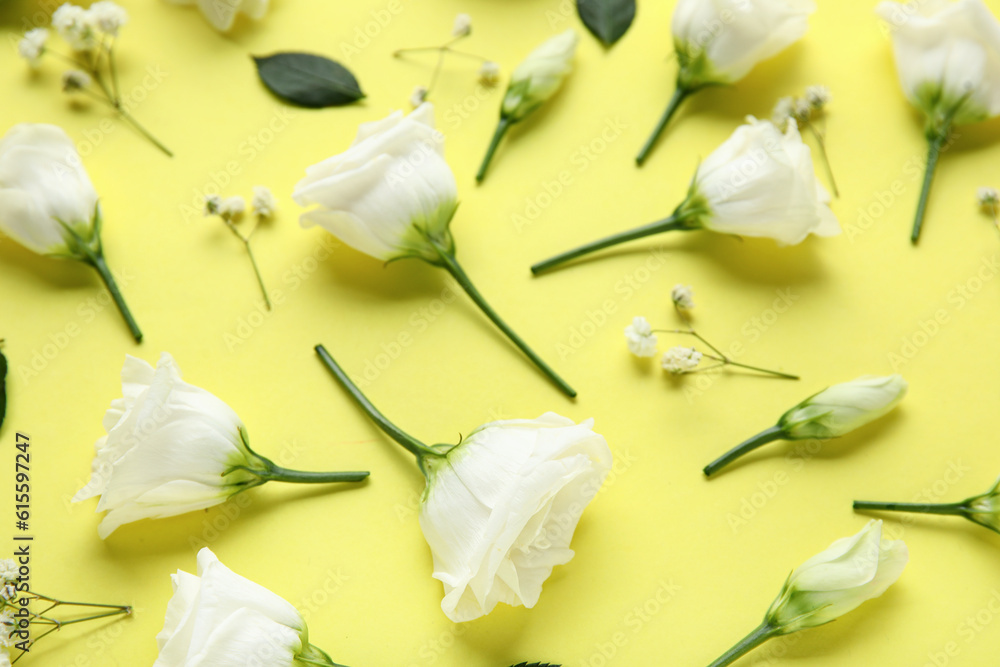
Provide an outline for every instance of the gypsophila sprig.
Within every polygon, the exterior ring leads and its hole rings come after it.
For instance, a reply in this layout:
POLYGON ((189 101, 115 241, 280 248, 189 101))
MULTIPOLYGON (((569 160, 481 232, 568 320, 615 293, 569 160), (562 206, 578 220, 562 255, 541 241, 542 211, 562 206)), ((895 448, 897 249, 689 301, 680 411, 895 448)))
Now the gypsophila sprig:
POLYGON ((851 381, 831 386, 808 398, 783 414, 775 425, 746 440, 704 468, 704 475, 711 476, 738 458, 766 444, 779 440, 831 439, 843 436, 889 413, 904 397, 908 389, 908 383, 899 374, 887 376, 862 376, 851 381))
POLYGON ((883 511, 917 513, 939 515, 959 516, 1000 534, 1000 477, 992 487, 983 494, 973 496, 954 503, 930 503, 863 501, 854 501, 853 506, 856 511, 883 511))
POLYGON ((687 327, 683 329, 653 329, 645 317, 635 317, 631 325, 625 328, 626 341, 630 352, 637 357, 654 357, 657 353, 658 333, 675 334, 692 336, 708 348, 708 352, 700 351, 693 347, 683 346, 674 346, 667 350, 661 359, 661 365, 665 371, 673 375, 681 375, 711 370, 727 366, 738 367, 782 378, 798 380, 798 376, 745 364, 735 361, 709 342, 693 329, 689 311, 694 308, 693 289, 689 286, 678 284, 671 291, 671 300, 676 313, 687 327), (706 358, 715 361, 714 365, 700 367, 701 361, 706 358))
POLYGON ((854 610, 867 601, 881 596, 901 575, 908 561, 908 549, 902 541, 882 539, 882 521, 873 521, 855 535, 837 540, 825 550, 809 559, 790 574, 779 594, 766 613, 762 624, 708 667, 726 667, 772 638, 824 625, 854 610))
POLYGON ((132 615, 131 606, 86 602, 77 602, 64 600, 37 592, 28 588, 28 573, 26 569, 22 572, 14 559, 2 559, 0 563, 0 647, 0 665, 15 663, 34 648, 38 641, 63 627, 110 617, 132 615), (11 651, 21 651, 18 655, 10 660, 11 651))
POLYGON ((410 103, 415 108, 428 100, 440 76, 446 57, 450 55, 473 60, 480 62, 479 79, 480 83, 486 86, 494 85, 499 75, 499 66, 489 59, 478 55, 455 49, 454 46, 472 33, 472 18, 465 13, 456 15, 451 34, 451 39, 439 46, 398 49, 393 56, 398 58, 408 54, 425 53, 432 52, 437 54, 437 60, 430 81, 427 85, 419 85, 415 87, 410 97, 410 103))
POLYGON ((825 118, 826 107, 832 99, 832 95, 827 87, 822 85, 813 85, 806 88, 802 97, 784 97, 778 100, 772 113, 772 121, 780 128, 786 126, 788 122, 793 121, 797 124, 800 130, 805 129, 812 135, 816 142, 829 179, 831 189, 835 197, 839 197, 839 189, 837 185, 827 151, 825 140, 825 130, 817 126, 816 120, 825 118))
POLYGON ((49 31, 42 28, 28 30, 18 44, 19 55, 33 68, 38 67, 42 58, 48 54, 72 66, 62 77, 63 91, 70 94, 81 94, 108 106, 167 156, 174 154, 135 119, 121 94, 116 57, 116 48, 120 30, 129 20, 125 10, 110 0, 99 0, 88 9, 68 3, 62 5, 52 14, 52 27, 70 48, 68 55, 55 50, 48 45, 49 31))
POLYGON ((239 196, 235 196, 224 199, 216 194, 206 196, 204 211, 205 216, 215 216, 219 218, 234 236, 240 240, 248 255, 267 309, 272 310, 272 304, 251 246, 251 240, 261 221, 273 217, 276 207, 276 201, 269 189, 263 186, 254 186, 254 194, 251 205, 256 219, 252 228, 245 235, 237 225, 246 209, 245 200, 239 196))

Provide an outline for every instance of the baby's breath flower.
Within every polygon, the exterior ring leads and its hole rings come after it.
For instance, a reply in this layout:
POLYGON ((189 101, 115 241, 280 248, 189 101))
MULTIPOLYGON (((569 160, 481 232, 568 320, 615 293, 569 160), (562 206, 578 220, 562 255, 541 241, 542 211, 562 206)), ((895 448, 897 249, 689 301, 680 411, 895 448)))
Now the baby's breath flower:
POLYGON ((66 3, 56 9, 52 16, 52 25, 58 33, 70 46, 74 51, 83 52, 90 52, 98 45, 98 31, 92 14, 87 10, 81 7, 66 3))
POLYGON ((427 87, 422 85, 417 85, 414 89, 411 95, 410 102, 413 107, 418 107, 426 101, 426 98, 429 91, 427 87))
POLYGON ((237 195, 223 200, 220 210, 220 215, 232 217, 235 217, 241 214, 245 211, 246 207, 245 201, 243 197, 237 195))
POLYGON ((793 114, 796 119, 801 122, 807 122, 810 118, 814 109, 814 107, 804 98, 796 98, 794 101, 793 110, 793 114))
POLYGON ((787 125, 787 121, 792 118, 795 104, 794 98, 790 97, 782 97, 777 102, 772 112, 772 121, 778 128, 783 128, 787 125))
POLYGON ((634 355, 638 357, 650 357, 655 356, 657 349, 657 336, 653 334, 651 326, 645 317, 637 316, 630 325, 625 328, 625 334, 629 351, 634 355))
POLYGON ((692 309, 695 305, 693 299, 693 288, 690 286, 679 284, 674 286, 671 292, 671 299, 676 308, 686 310, 692 309))
POLYGON ((19 568, 13 559, 2 559, 0 562, 0 579, 4 582, 15 582, 19 574, 19 568))
POLYGON ((219 215, 223 206, 223 201, 220 195, 214 194, 205 196, 205 203, 204 214, 205 216, 214 215, 219 215))
POLYGON ((805 88, 804 98, 811 107, 816 110, 821 110, 832 100, 832 96, 828 87, 823 85, 812 85, 805 88))
POLYGON ((62 78, 63 91, 69 93, 76 92, 86 88, 91 84, 92 80, 90 75, 81 70, 69 70, 63 73, 62 78))
POLYGON ((996 207, 1000 201, 1000 194, 996 189, 989 187, 980 187, 977 191, 977 201, 980 207, 989 208, 996 207))
POLYGON ((498 83, 500 76, 500 65, 491 61, 485 61, 481 66, 479 72, 479 82, 485 86, 492 86, 498 83))
POLYGON ((128 14, 122 7, 110 0, 100 0, 90 6, 89 12, 94 25, 101 31, 110 36, 115 37, 118 35, 119 29, 128 22, 128 14))
POLYGON ((680 346, 676 346, 667 351, 662 358, 662 367, 671 374, 682 374, 690 372, 696 369, 704 355, 693 348, 680 346))
POLYGON ((18 55, 28 61, 29 65, 33 67, 37 65, 39 60, 45 51, 46 43, 49 37, 49 30, 42 28, 37 28, 27 31, 18 44, 18 55))
POLYGON ((455 37, 464 37, 470 35, 472 28, 472 24, 471 17, 467 14, 461 13, 456 16, 451 34, 455 37))
POLYGON ((254 193, 251 204, 254 214, 262 218, 267 218, 272 217, 277 208, 277 201, 270 189, 264 186, 253 186, 254 193))

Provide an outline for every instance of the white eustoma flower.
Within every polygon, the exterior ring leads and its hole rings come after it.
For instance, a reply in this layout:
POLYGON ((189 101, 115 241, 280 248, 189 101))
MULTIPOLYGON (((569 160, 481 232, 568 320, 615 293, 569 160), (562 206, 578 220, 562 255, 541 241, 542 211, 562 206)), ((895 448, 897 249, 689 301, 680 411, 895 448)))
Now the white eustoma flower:
POLYGON ((638 357, 652 357, 656 355, 657 351, 657 336, 652 332, 652 328, 647 319, 641 316, 637 316, 633 320, 632 324, 628 325, 624 331, 629 351, 634 355, 638 357))
POLYGON ((208 391, 184 382, 174 359, 164 351, 155 370, 143 360, 127 356, 121 372, 123 398, 113 400, 102 421, 107 434, 96 441, 90 482, 73 497, 74 503, 100 495, 97 512, 107 511, 97 530, 103 540, 123 524, 143 519, 168 517, 217 505, 234 495, 269 481, 300 483, 362 481, 369 473, 317 473, 293 471, 279 467, 250 449, 245 426, 229 406, 208 391))
POLYGON ((353 248, 383 261, 412 256, 436 258, 428 247, 427 237, 449 246, 453 245, 448 227, 457 205, 457 190, 454 177, 444 158, 444 137, 434 128, 433 105, 425 103, 405 117, 398 111, 382 120, 361 125, 354 143, 347 151, 307 168, 305 177, 295 187, 293 199, 302 206, 317 205, 299 218, 303 227, 319 225, 353 248))
POLYGON ((816 176, 809 147, 804 144, 795 123, 790 121, 783 134, 773 123, 748 117, 748 121, 700 164, 685 199, 668 218, 642 227, 613 235, 560 254, 531 266, 532 273, 540 273, 587 254, 622 243, 669 231, 706 230, 745 237, 769 237, 783 245, 798 244, 811 234, 818 236, 833 236, 841 233, 839 223, 829 206, 831 197, 816 176))
MULTIPOLYGON (((501 106, 500 119, 476 177, 478 183, 483 180, 497 148, 511 126, 523 120, 547 101, 557 92, 572 69, 572 63, 579 37, 572 28, 549 39, 530 53, 527 57, 513 72, 501 106)), ((492 78, 487 71, 485 63, 480 76, 485 80, 492 78)))
POLYGON ((156 636, 159 652, 153 667, 235 666, 302 667, 319 664, 335 665, 328 655, 310 643, 307 626, 303 616, 286 600, 269 590, 229 569, 207 548, 203 548, 197 555, 198 574, 194 575, 181 570, 171 576, 174 593, 167 606, 163 628, 156 636))
POLYGON ((271 218, 277 210, 277 201, 270 189, 264 186, 253 186, 254 193, 251 204, 254 214, 262 218, 271 218))
POLYGON ((75 256, 75 241, 65 228, 63 223, 86 241, 94 240, 96 222, 99 217, 98 197, 73 143, 60 127, 43 124, 19 124, 10 129, 0 141, 0 230, 25 247, 39 254, 62 256, 75 256))
POLYGON ((520 121, 548 100, 561 86, 566 77, 572 71, 572 62, 579 37, 574 30, 570 29, 549 39, 530 53, 527 57, 512 73, 510 83, 502 104, 501 117, 512 122, 520 121))
POLYGON ((887 376, 862 376, 852 381, 832 386, 806 399, 782 415, 776 425, 761 432, 745 441, 708 465, 704 470, 705 475, 710 476, 736 459, 766 444, 777 440, 826 439, 843 436, 887 414, 902 400, 908 389, 908 383, 898 374, 887 376))
POLYGON ((75 51, 88 52, 97 47, 99 40, 99 31, 94 21, 94 15, 84 8, 64 2, 52 15, 52 26, 57 32, 70 46, 75 51))
POLYGON ((254 20, 261 20, 267 12, 269 0, 168 0, 176 4, 187 5, 196 4, 209 23, 217 30, 221 32, 229 31, 232 27, 238 14, 243 14, 254 20))
POLYGON ((840 437, 885 415, 899 403, 907 392, 908 384, 899 374, 887 376, 863 376, 849 382, 834 385, 812 396, 787 412, 780 419, 778 424, 786 438, 793 439, 826 438, 840 437))
POLYGON ((713 84, 730 84, 741 79, 760 62, 779 53, 801 38, 807 30, 809 16, 817 10, 814 0, 680 0, 675 8, 672 21, 672 33, 681 68, 678 78, 679 85, 689 88, 713 84))
POLYGON ((682 215, 691 215, 690 219, 709 231, 742 236, 771 238, 783 245, 797 245, 809 235, 832 236, 841 232, 838 220, 829 207, 830 195, 816 177, 810 149, 803 143, 795 123, 788 123, 783 134, 772 122, 750 119, 699 165, 688 201, 680 207, 682 215))
POLYGON ((868 600, 879 597, 900 577, 908 561, 908 551, 903 541, 882 539, 882 520, 871 522, 856 535, 835 541, 827 549, 806 561, 792 572, 779 595, 766 614, 765 621, 785 634, 828 623, 853 610, 868 600))
POLYGON ((640 166, 645 162, 660 136, 684 101, 707 86, 732 84, 745 77, 756 64, 781 52, 804 35, 808 27, 808 17, 817 9, 813 0, 680 0, 675 7, 672 23, 673 40, 679 67, 674 95, 655 129, 635 159, 640 166))
POLYGON ((90 482, 73 497, 74 503, 100 495, 97 512, 108 511, 98 529, 104 539, 122 525, 142 519, 172 516, 217 505, 259 479, 241 467, 261 468, 246 446, 243 423, 231 408, 210 392, 182 381, 180 371, 171 355, 163 352, 155 370, 142 359, 127 356, 122 369, 122 398, 113 400, 102 422, 108 434, 97 441, 90 482))
POLYGON ((19 56, 27 60, 30 66, 35 67, 44 53, 49 36, 49 31, 44 28, 36 28, 26 32, 22 38, 18 43, 18 52, 19 56))
POLYGON ((930 123, 949 117, 954 124, 977 122, 1000 114, 1000 23, 981 0, 926 0, 914 6, 893 2, 880 2, 875 11, 890 27, 897 70, 904 93, 911 103, 926 114, 930 123))
POLYGON ((604 438, 592 431, 592 419, 579 424, 553 413, 547 413, 536 419, 499 421, 484 425, 444 457, 423 459, 429 480, 420 508, 420 525, 434 557, 434 576, 444 584, 443 611, 454 622, 469 621, 489 613, 499 602, 533 608, 553 567, 567 563, 575 555, 569 546, 582 512, 600 488, 612 465, 612 455, 604 438))
POLYGON ((117 36, 119 31, 128 21, 128 14, 122 7, 110 0, 100 0, 90 5, 89 10, 90 16, 93 23, 98 29, 108 35, 113 37, 117 36))
POLYGON ((880 596, 900 577, 908 561, 908 549, 902 541, 882 539, 882 521, 872 521, 856 535, 838 540, 794 570, 786 581, 778 597, 769 608, 761 625, 719 659, 712 663, 712 667, 726 667, 770 639, 826 624, 852 611, 865 602, 880 596))
POLYGON ((982 121, 1000 114, 1000 23, 981 0, 925 0, 919 3, 880 2, 875 11, 890 27, 897 70, 904 93, 910 102, 925 115, 925 136, 928 142, 928 153, 923 184, 910 239, 916 245, 921 233, 931 185, 939 157, 955 126, 982 121))
POLYGON ((693 348, 681 346, 675 346, 667 351, 663 356, 661 362, 662 368, 672 374, 678 375, 694 371, 700 363, 704 354, 698 351, 693 348))

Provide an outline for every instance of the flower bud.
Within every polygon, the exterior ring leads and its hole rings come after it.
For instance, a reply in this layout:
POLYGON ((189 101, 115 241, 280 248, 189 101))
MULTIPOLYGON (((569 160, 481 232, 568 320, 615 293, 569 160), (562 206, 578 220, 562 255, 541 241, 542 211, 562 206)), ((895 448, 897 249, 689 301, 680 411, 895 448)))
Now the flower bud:
POLYGON ((888 376, 862 376, 852 381, 832 386, 805 400, 784 414, 777 423, 786 439, 832 438, 842 436, 883 416, 893 409, 907 392, 908 384, 899 374, 888 376))
POLYGON ((637 315, 630 325, 625 328, 625 334, 629 351, 634 355, 638 357, 654 357, 657 351, 657 336, 652 332, 652 328, 646 318, 637 315))
POLYGON ((772 604, 765 616, 765 623, 775 629, 777 634, 786 634, 828 623, 853 610, 868 600, 878 597, 900 577, 908 559, 908 551, 903 541, 882 540, 882 521, 872 521, 854 536, 837 540, 824 551, 808 560, 791 573, 778 597, 772 604))
POLYGON ((514 71, 502 105, 501 117, 512 122, 518 122, 527 116, 549 99, 560 87, 572 68, 572 61, 578 40, 575 30, 570 29, 549 39, 533 51, 514 71))

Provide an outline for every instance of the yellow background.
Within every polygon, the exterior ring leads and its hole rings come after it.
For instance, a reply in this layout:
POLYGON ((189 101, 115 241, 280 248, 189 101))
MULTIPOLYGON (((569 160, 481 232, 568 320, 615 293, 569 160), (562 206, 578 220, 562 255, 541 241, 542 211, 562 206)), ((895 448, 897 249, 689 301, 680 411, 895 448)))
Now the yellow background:
MULTIPOLYGON (((942 159, 920 247, 908 243, 924 150, 921 122, 900 94, 889 50, 868 0, 824 2, 803 41, 761 66, 736 87, 703 92, 687 105, 643 170, 632 160, 669 98, 675 73, 668 30, 673 3, 643 2, 631 31, 609 52, 584 31, 568 0, 399 0, 398 11, 365 42, 354 42, 388 0, 337 2, 276 1, 262 22, 240 21, 231 35, 216 34, 196 10, 154 0, 122 2, 132 16, 119 45, 122 89, 139 90, 150 66, 166 74, 133 110, 177 155, 169 160, 129 129, 94 104, 75 105, 59 91, 60 63, 48 58, 35 76, 16 58, 14 36, 55 6, 15 0, 1 7, 0 130, 19 122, 55 122, 80 144, 105 212, 105 253, 147 338, 136 346, 111 306, 91 318, 86 303, 100 294, 97 276, 84 266, 34 256, 7 239, 0 243, 0 330, 11 365, 1 478, 9 494, 16 430, 32 436, 34 587, 63 597, 135 604, 133 619, 69 630, 41 644, 24 665, 151 665, 174 569, 195 570, 195 535, 235 571, 271 588, 305 611, 314 642, 345 665, 462 665, 502 667, 525 659, 579 665, 706 665, 756 625, 792 567, 866 523, 849 505, 854 498, 907 501, 926 489, 938 500, 957 500, 987 489, 996 474, 1000 238, 974 204, 976 186, 999 185, 997 121, 966 128, 942 159), (408 454, 386 439, 334 383, 311 349, 322 341, 356 379, 404 332, 413 340, 364 389, 402 428, 428 442, 451 442, 484 421, 557 412, 579 420, 593 416, 617 456, 618 469, 586 512, 572 545, 578 555, 551 576, 535 609, 501 607, 484 619, 456 627, 440 613, 441 590, 413 511, 423 481, 408 454), (575 71, 556 99, 510 134, 481 188, 472 179, 497 120, 502 89, 477 93, 475 64, 450 59, 432 96, 463 201, 453 225, 460 259, 500 314, 581 392, 576 403, 563 398, 462 296, 444 307, 436 301, 453 284, 443 273, 416 261, 387 266, 340 245, 321 262, 329 236, 299 227, 290 193, 307 166, 348 147, 358 124, 407 106, 411 90, 429 79, 434 56, 395 61, 394 49, 444 42, 456 12, 471 13, 475 32, 462 46, 500 62, 506 75, 536 43, 570 26, 582 32, 575 71), (154 363, 162 349, 174 354, 187 379, 219 395, 243 417, 256 450, 288 466, 308 470, 371 469, 373 478, 361 488, 330 490, 273 484, 210 511, 125 526, 103 543, 96 534, 95 500, 72 506, 67 500, 86 480, 103 412, 120 391, 119 371, 126 352, 154 363), (533 280, 528 265, 573 245, 665 216, 679 202, 697 162, 727 137, 747 113, 767 117, 776 99, 815 83, 827 84, 834 94, 827 123, 830 153, 844 196, 832 205, 847 233, 790 247, 698 233, 643 240, 595 260, 533 280), (788 406, 831 383, 901 371, 912 387, 901 408, 877 424, 825 446, 773 444, 709 482, 700 467, 744 438, 770 425, 788 406), (743 361, 802 374, 799 383, 733 373, 677 379, 628 355, 621 331, 637 313, 664 327, 677 326, 668 291, 680 281, 696 288, 695 325, 717 345, 744 344, 743 361), (323 53, 349 64, 369 97, 350 107, 317 111, 286 107, 260 86, 248 55, 295 49, 323 53), (254 238, 264 277, 283 302, 262 318, 247 256, 220 223, 193 210, 227 165, 236 167, 222 194, 250 196, 252 185, 267 184, 280 199, 280 213, 254 238), (788 291, 795 303, 776 318, 769 308, 788 291), (562 171, 568 183, 553 199, 543 196, 562 171)), ((1000 537, 958 519, 922 518, 886 526, 912 550, 909 568, 888 594, 829 626, 773 643, 740 664, 896 665, 993 664, 997 650, 1000 537)), ((14 530, 11 511, 0 520, 0 534, 14 530)), ((660 348, 686 341, 666 336, 660 348)))

